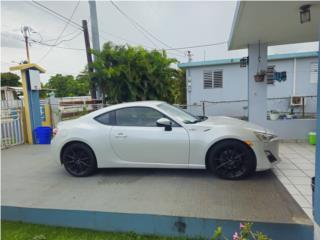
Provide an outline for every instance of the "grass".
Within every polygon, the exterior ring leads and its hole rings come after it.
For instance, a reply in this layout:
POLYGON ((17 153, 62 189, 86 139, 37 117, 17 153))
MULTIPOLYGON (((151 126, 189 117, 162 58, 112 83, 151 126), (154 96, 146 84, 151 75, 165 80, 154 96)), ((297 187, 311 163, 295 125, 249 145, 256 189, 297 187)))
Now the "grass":
POLYGON ((57 227, 25 223, 17 222, 5 221, 1 221, 1 239, 6 240, 128 240, 169 240, 185 240, 188 238, 183 238, 165 237, 149 235, 140 235, 133 233, 126 233, 104 232, 95 231, 83 229, 68 228, 62 227, 57 227))

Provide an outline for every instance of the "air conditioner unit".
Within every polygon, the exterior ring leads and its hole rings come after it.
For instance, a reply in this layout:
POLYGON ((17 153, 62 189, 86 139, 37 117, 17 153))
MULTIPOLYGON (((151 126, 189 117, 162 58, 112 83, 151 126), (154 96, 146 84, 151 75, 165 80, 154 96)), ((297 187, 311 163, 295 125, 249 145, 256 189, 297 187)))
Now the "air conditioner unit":
POLYGON ((294 96, 292 97, 291 98, 290 105, 293 106, 302 106, 304 104, 303 101, 303 97, 299 96, 294 96))

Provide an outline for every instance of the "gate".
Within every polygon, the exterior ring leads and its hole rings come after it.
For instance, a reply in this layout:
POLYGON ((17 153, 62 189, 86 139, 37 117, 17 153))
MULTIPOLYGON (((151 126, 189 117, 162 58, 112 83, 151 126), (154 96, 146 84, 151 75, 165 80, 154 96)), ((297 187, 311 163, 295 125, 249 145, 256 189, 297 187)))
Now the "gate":
POLYGON ((16 145, 23 144, 24 142, 24 134, 22 120, 22 109, 20 108, 9 108, 7 109, 1 109, 1 149, 10 147, 16 145))

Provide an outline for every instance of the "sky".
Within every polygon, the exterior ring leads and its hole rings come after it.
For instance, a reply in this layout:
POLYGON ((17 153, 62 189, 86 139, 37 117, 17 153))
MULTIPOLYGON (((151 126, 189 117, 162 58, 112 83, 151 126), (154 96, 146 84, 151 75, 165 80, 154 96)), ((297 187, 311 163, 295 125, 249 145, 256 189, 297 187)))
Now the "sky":
MULTIPOLYGON (((228 51, 227 45, 236 6, 236 1, 208 1, 204 2, 198 1, 170 1, 166 2, 162 1, 115 1, 116 5, 127 15, 159 40, 151 40, 138 30, 131 21, 126 18, 108 1, 97 1, 98 25, 100 33, 100 44, 110 41, 116 44, 127 44, 135 46, 143 46, 149 49, 161 49, 170 47, 174 48, 215 43, 224 43, 213 46, 191 49, 192 61, 198 61, 242 57, 247 56, 247 50, 228 51)), ((67 24, 38 6, 33 1, 1 1, 1 72, 9 71, 9 67, 15 65, 26 59, 25 47, 21 30, 22 25, 32 27, 31 39, 49 45, 60 44, 56 47, 47 46, 31 43, 30 52, 31 62, 39 64, 48 71, 40 76, 43 83, 47 82, 50 77, 58 73, 76 75, 83 71, 86 65, 86 55, 84 49, 84 39, 83 34, 78 28, 71 24, 67 24)), ((81 1, 78 6, 78 1, 41 1, 40 3, 68 18, 73 15, 72 20, 80 25, 83 19, 87 19, 89 23, 89 32, 91 36, 89 5, 87 1, 81 1)), ((305 43, 269 47, 268 54, 311 51, 318 51, 318 43, 305 43)), ((187 49, 179 51, 167 51, 169 57, 177 58, 181 62, 187 62, 187 49)))

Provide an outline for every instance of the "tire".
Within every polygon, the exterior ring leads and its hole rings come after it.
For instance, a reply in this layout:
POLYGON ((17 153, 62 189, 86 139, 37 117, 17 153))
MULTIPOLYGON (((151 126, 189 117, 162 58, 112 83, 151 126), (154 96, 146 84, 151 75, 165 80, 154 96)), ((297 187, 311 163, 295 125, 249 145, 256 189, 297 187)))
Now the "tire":
POLYGON ((223 179, 234 180, 242 179, 246 178, 250 176, 255 172, 256 168, 256 160, 255 155, 253 151, 249 146, 242 142, 237 140, 224 140, 212 146, 208 154, 207 163, 207 167, 218 176, 223 179))
POLYGON ((67 145, 63 150, 61 157, 62 162, 67 172, 72 175, 76 177, 83 177, 88 176, 94 173, 97 168, 96 158, 95 157, 93 152, 89 146, 83 143, 79 142, 75 142, 67 145))

